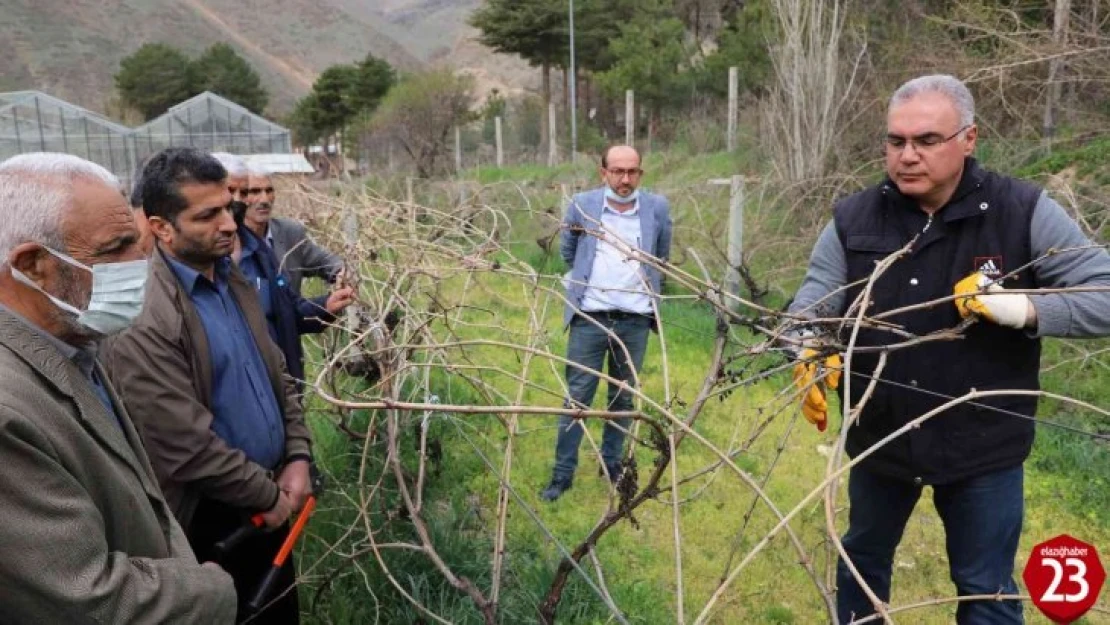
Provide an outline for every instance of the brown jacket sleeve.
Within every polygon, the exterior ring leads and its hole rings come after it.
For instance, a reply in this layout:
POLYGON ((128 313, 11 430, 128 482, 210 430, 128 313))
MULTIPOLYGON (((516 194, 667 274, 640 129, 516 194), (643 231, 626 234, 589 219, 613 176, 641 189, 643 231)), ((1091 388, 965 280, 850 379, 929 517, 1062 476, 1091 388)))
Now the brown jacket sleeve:
MULTIPOLYGON (((197 493, 235 506, 253 510, 269 510, 277 499, 280 490, 266 469, 248 459, 242 451, 230 447, 211 430, 213 415, 196 397, 192 382, 191 365, 181 344, 148 324, 138 324, 117 337, 105 359, 113 383, 138 427, 151 462, 176 513, 180 516, 181 490, 187 488, 197 493)), ((299 407, 295 417, 301 419, 299 407)))
POLYGON ((329 282, 333 281, 336 274, 343 269, 343 261, 336 255, 319 245, 308 235, 306 227, 301 222, 294 222, 290 224, 292 233, 291 238, 296 241, 295 246, 300 249, 297 269, 306 277, 313 276, 329 282))
MULTIPOLYGON (((294 379, 287 374, 283 374, 285 439, 285 457, 287 461, 293 456, 311 456, 311 434, 304 417, 302 405, 294 379)), ((278 352, 278 356, 281 357, 280 351, 277 346, 271 343, 272 348, 278 352)))
POLYGON ((231 577, 218 568, 199 566, 188 550, 173 558, 132 557, 109 549, 105 538, 107 522, 69 468, 56 457, 50 440, 8 406, 0 405, 0 455, 4 467, 0 487, 0 543, 8 556, 0 558, 0 598, 5 622, 21 623, 114 624, 164 623, 208 625, 234 622, 236 603, 231 577))

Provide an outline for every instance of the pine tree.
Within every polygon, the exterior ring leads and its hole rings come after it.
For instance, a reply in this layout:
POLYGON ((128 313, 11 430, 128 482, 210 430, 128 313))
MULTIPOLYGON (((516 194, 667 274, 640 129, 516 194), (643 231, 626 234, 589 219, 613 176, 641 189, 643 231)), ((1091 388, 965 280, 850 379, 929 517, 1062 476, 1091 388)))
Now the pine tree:
POLYGON ((190 67, 196 92, 210 91, 228 99, 256 113, 262 113, 268 101, 268 94, 262 86, 260 77, 250 64, 227 43, 218 43, 209 47, 190 67))
POLYGON ((193 84, 189 59, 183 52, 166 44, 149 42, 121 61, 119 72, 114 77, 121 101, 125 105, 138 111, 146 121, 162 114, 172 106, 196 94, 193 84))
POLYGON ((551 84, 550 71, 552 67, 566 67, 569 63, 569 24, 566 0, 488 0, 472 14, 469 24, 480 30, 479 42, 498 52, 519 55, 532 65, 541 67, 545 112, 541 117, 544 140, 547 136, 547 119, 546 110, 551 101, 551 84))

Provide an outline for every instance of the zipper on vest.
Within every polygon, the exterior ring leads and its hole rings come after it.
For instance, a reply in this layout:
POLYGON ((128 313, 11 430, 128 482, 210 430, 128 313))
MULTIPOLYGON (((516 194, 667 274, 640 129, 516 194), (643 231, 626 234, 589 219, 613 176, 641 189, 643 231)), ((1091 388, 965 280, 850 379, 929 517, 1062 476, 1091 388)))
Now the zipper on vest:
POLYGON ((913 236, 909 244, 909 253, 911 254, 917 251, 917 243, 922 237, 928 231, 932 224, 934 215, 931 213, 927 213, 927 220, 922 229, 918 234, 913 236))
POLYGON ((923 227, 920 234, 925 234, 930 227, 933 221, 934 213, 927 213, 927 222, 923 227))

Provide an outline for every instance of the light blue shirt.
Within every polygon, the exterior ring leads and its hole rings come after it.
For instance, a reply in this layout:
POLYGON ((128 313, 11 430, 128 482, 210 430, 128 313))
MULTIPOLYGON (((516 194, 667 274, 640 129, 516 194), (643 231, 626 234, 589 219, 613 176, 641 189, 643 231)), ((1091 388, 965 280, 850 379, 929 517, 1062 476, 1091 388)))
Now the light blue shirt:
POLYGON ((587 287, 582 300, 581 309, 587 312, 618 311, 652 315, 652 292, 640 263, 634 256, 634 252, 643 250, 639 200, 636 200, 632 208, 622 213, 614 209, 603 199, 600 230, 596 235, 598 240, 587 287))

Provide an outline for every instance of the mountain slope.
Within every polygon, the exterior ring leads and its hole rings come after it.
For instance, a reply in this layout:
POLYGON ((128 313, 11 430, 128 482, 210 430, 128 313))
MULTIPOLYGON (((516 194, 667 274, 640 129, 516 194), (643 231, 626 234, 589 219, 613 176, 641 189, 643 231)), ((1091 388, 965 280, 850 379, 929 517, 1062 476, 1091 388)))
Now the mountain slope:
POLYGON ((346 12, 368 21, 392 28, 391 32, 401 39, 411 52, 425 59, 447 52, 454 46, 459 36, 466 34, 466 22, 471 12, 482 4, 482 0, 378 0, 370 3, 365 0, 325 0, 330 4, 346 12))
POLYGON ((113 76, 118 70, 120 60, 147 42, 166 42, 194 56, 213 43, 224 41, 236 48, 259 72, 270 95, 269 114, 280 115, 290 110, 295 100, 307 92, 318 73, 330 65, 357 61, 370 52, 405 72, 427 65, 448 66, 476 76, 480 99, 493 88, 507 94, 538 87, 538 71, 517 57, 497 54, 480 45, 466 21, 483 0, 0 0, 0 41, 6 44, 0 60, 0 90, 38 89, 99 112, 118 113, 113 76))
POLYGON ((472 75, 476 78, 479 97, 483 98, 491 89, 497 89, 503 93, 518 93, 524 89, 539 89, 539 72, 517 56, 496 54, 476 41, 477 31, 466 24, 470 14, 482 4, 484 0, 377 0, 370 2, 363 0, 325 0, 338 9, 378 25, 403 43, 412 52, 433 65, 449 66, 472 75))
POLYGON ((382 28, 383 24, 313 0, 0 0, 0 40, 7 43, 4 56, 0 56, 0 90, 38 89, 94 110, 104 110, 115 94, 113 78, 121 60, 144 43, 162 41, 195 55, 214 42, 229 42, 257 68, 271 96, 270 112, 283 113, 309 88, 317 73, 330 65, 358 60, 370 52, 405 70, 417 69, 423 63, 382 28))

